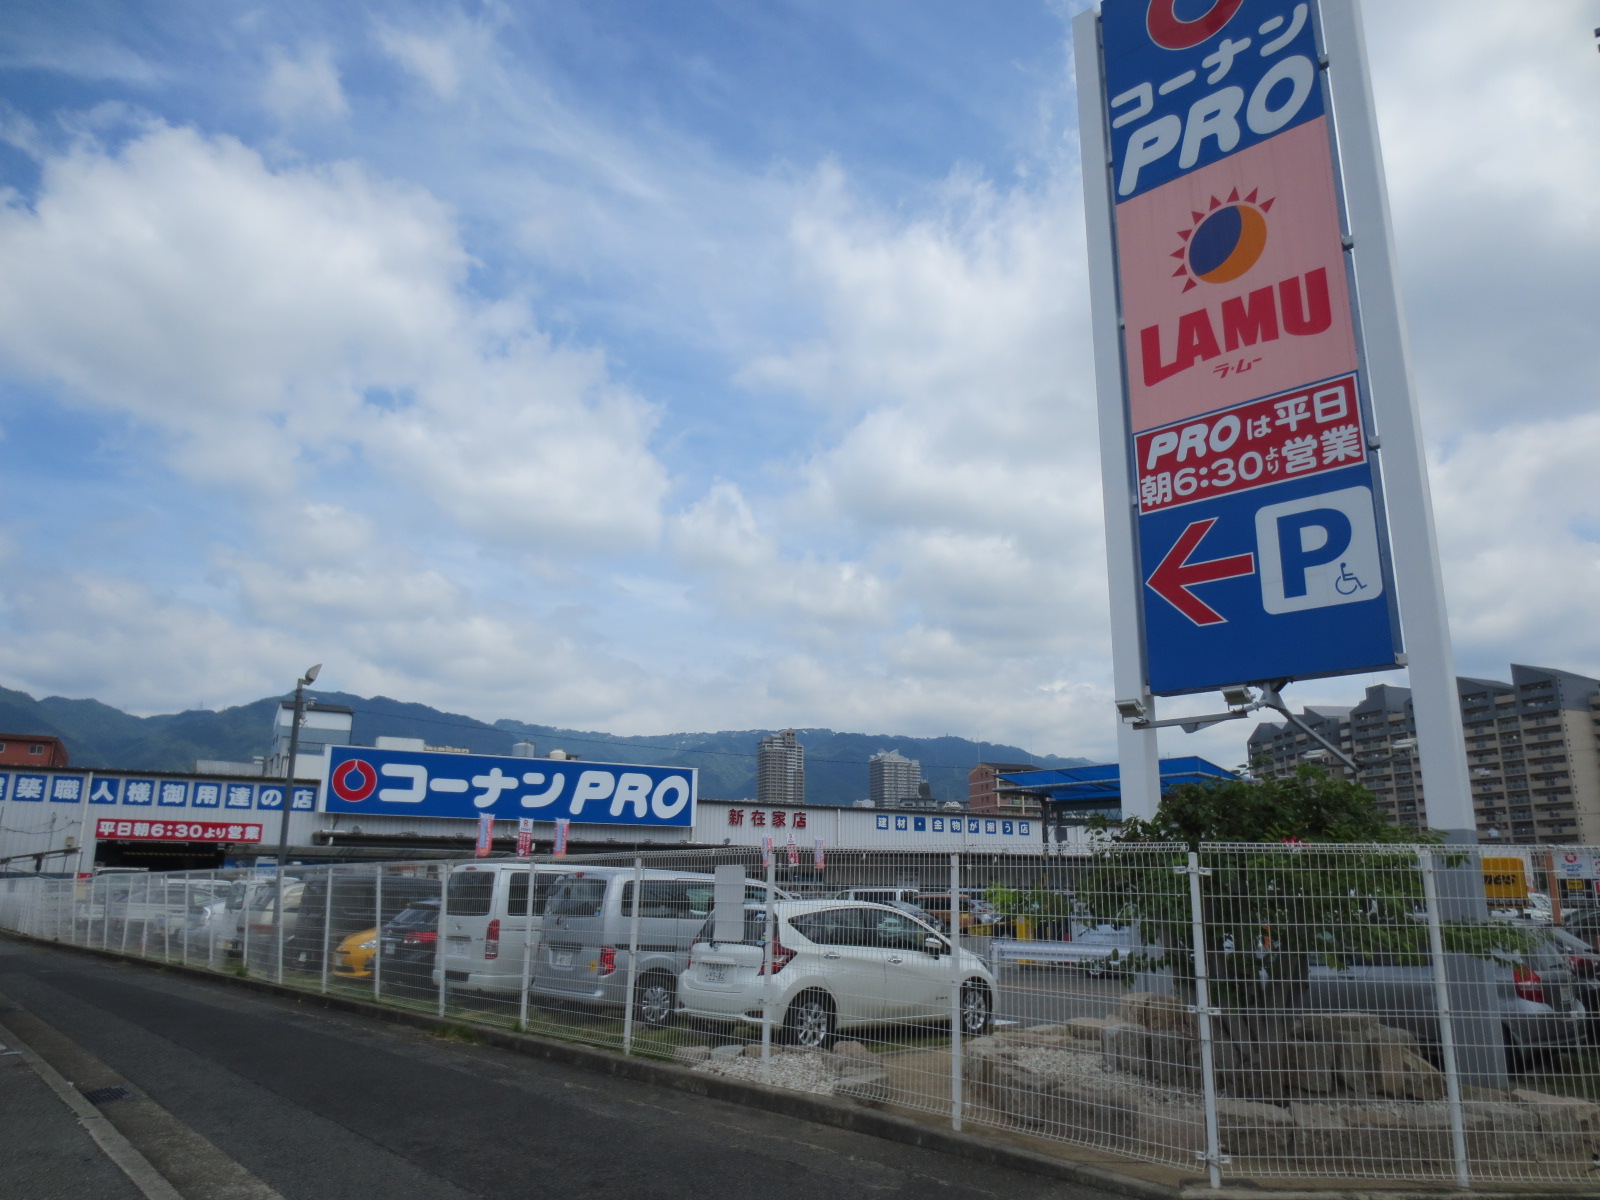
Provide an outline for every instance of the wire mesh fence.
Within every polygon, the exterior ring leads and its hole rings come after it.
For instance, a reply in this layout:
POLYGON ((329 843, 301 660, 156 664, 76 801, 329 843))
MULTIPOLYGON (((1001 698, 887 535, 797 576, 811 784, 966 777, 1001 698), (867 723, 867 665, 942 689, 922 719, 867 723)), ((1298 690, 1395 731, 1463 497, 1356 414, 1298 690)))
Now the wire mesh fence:
POLYGON ((1593 848, 1495 849, 1488 864, 1477 847, 1116 844, 1083 855, 1021 855, 742 847, 566 858, 401 862, 161 875, 108 871, 83 879, 0 877, 0 926, 35 937, 254 978, 685 1064, 690 1069, 945 1118, 957 1127, 1000 1129, 1223 1177, 1359 1177, 1467 1182, 1594 1181, 1600 1136, 1600 913, 1587 872, 1600 858, 1593 848), (1490 909, 1483 881, 1505 874, 1508 853, 1523 884, 1517 904, 1490 909))

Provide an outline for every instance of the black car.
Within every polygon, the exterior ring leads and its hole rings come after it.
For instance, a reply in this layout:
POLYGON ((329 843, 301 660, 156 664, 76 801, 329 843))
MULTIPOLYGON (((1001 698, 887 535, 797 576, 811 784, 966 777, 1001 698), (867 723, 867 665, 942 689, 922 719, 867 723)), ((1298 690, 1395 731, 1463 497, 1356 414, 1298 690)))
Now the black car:
POLYGON ((421 899, 412 901, 383 926, 379 936, 378 963, 381 989, 405 994, 434 991, 433 974, 437 952, 440 901, 436 899, 421 899))

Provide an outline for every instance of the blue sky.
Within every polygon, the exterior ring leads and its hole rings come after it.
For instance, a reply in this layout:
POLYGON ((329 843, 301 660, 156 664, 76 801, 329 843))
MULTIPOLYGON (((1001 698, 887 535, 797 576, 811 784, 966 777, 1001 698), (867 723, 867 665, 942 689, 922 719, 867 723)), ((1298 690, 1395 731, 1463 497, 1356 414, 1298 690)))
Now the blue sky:
MULTIPOLYGON (((234 703, 281 690, 313 661, 330 687, 424 701, 472 714, 633 733, 793 725, 1002 739, 1042 752, 1108 755, 1114 738, 1070 36, 1074 2, 373 4, 12 2, 0 50, 0 683, 37 694, 92 696, 144 713, 234 703)), ((1408 2, 1367 11, 1419 391, 1430 448, 1460 670, 1495 676, 1512 660, 1600 673, 1597 345, 1600 160, 1600 2, 1408 2)), ((1226 730, 1162 747, 1237 762, 1244 734, 1226 730)), ((1293 703, 1350 702, 1365 679, 1301 685, 1293 703)))

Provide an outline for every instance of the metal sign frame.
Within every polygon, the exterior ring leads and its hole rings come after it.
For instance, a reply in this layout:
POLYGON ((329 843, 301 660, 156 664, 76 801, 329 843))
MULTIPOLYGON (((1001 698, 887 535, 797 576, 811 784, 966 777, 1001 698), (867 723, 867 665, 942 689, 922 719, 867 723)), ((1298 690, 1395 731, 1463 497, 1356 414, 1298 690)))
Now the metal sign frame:
MULTIPOLYGON (((1231 586, 1227 571, 1260 570, 1263 534, 1253 549, 1205 542, 1215 521, 1195 520, 1140 553, 1141 506, 1134 460, 1137 430, 1128 408, 1132 389, 1119 270, 1111 111, 1103 39, 1103 11, 1082 13, 1073 21, 1080 121, 1113 638, 1113 673, 1120 712, 1119 748, 1128 816, 1153 813, 1160 793, 1155 731, 1131 726, 1128 717, 1155 718, 1155 696, 1403 666, 1409 666, 1423 769, 1428 779, 1430 824, 1470 839, 1473 821, 1430 499, 1393 266, 1393 243, 1357 0, 1308 1, 1253 9, 1233 33, 1263 35, 1308 20, 1317 40, 1317 65, 1345 255, 1361 401, 1376 510, 1374 539, 1384 575, 1384 603, 1391 632, 1387 656, 1372 637, 1342 664, 1335 653, 1301 663, 1246 654, 1237 640, 1195 671, 1171 670, 1169 640, 1151 649, 1149 604, 1168 605, 1177 592, 1203 600, 1202 583, 1212 595, 1231 586), (1147 581, 1163 571, 1166 591, 1155 594, 1147 581)), ((1217 0, 1205 14, 1163 30, 1175 49, 1229 41, 1228 22, 1242 10, 1237 0, 1217 0)), ((1121 28, 1141 13, 1153 40, 1173 11, 1172 0, 1106 0, 1121 28)), ((1125 90, 1114 99, 1124 114, 1154 101, 1156 88, 1141 96, 1125 90)), ((1203 131, 1188 162, 1192 175, 1208 169, 1203 131)), ((1217 162, 1233 151, 1216 136, 1217 162)), ((1202 604, 1186 615, 1197 624, 1205 619, 1202 604)), ((1145 135, 1152 153, 1159 148, 1158 131, 1145 135)), ((1133 192, 1124 173, 1122 191, 1133 192)))

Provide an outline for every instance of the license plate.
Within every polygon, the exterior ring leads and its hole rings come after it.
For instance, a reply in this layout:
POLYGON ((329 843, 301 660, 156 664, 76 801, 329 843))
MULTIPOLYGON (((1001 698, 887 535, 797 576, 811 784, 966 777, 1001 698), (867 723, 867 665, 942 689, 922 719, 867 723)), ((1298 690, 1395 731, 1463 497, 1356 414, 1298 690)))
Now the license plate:
POLYGON ((573 951, 551 950, 550 955, 552 967, 571 968, 573 961, 573 951))
POLYGON ((710 983, 720 983, 725 980, 726 972, 726 966, 722 964, 704 964, 705 982, 710 983))

